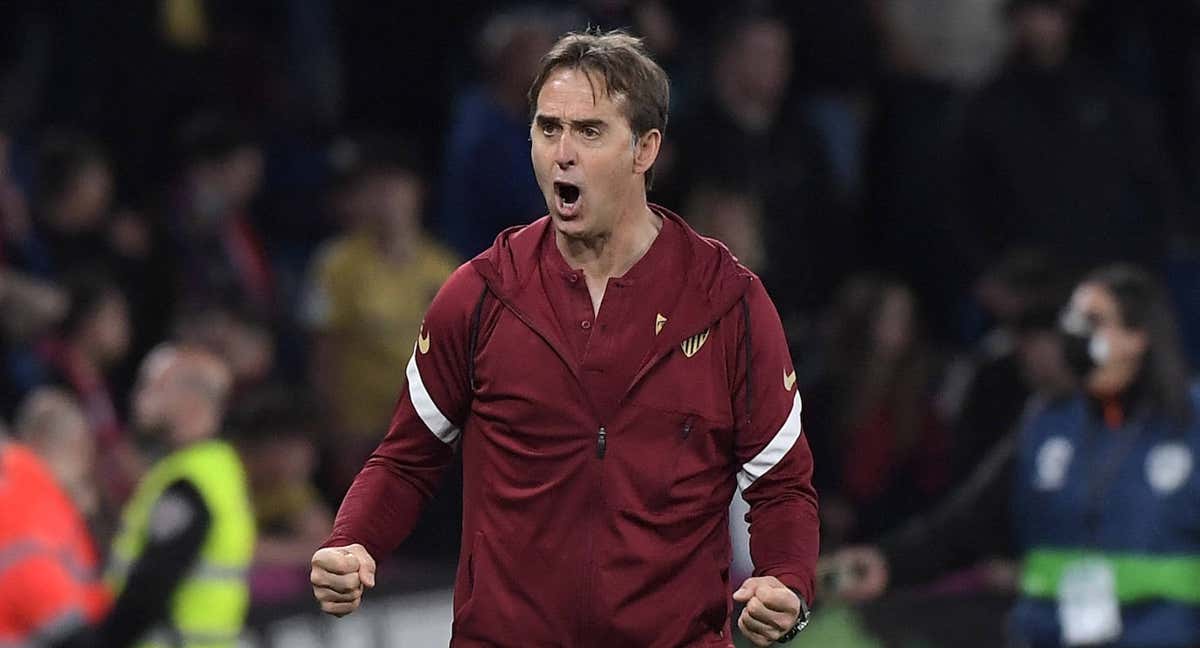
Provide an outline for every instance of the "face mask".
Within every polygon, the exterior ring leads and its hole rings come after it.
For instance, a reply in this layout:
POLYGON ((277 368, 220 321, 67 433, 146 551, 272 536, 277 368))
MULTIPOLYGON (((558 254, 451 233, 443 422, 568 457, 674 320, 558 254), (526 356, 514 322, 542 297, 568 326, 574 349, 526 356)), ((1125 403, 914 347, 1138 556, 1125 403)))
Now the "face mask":
POLYGON ((1108 340, 1095 332, 1093 327, 1081 314, 1070 310, 1063 318, 1061 325, 1063 336, 1063 348, 1067 364, 1078 377, 1085 378, 1094 370, 1103 365, 1110 359, 1111 351, 1108 340))

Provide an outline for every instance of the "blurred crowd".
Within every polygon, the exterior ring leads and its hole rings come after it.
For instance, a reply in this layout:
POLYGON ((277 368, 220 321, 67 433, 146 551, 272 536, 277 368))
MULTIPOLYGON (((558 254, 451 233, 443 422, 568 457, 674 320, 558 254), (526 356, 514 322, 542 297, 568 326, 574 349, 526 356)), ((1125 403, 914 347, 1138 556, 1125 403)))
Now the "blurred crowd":
MULTIPOLYGON (((1075 388, 1058 346, 1058 315, 1082 273, 1116 260, 1136 263, 1169 286, 1193 365, 1200 355, 1200 4, 1187 0, 815 0, 780 2, 582 0, 533 6, 468 0, 428 3, 147 0, 133 3, 5 2, 0 17, 0 417, 45 460, 86 518, 101 554, 115 531, 117 513, 153 456, 153 444, 131 415, 142 358, 166 341, 206 349, 224 361, 233 378, 225 429, 247 466, 260 534, 252 580, 256 601, 284 600, 307 592, 308 559, 329 530, 333 509, 386 428, 427 304, 454 267, 485 249, 500 230, 546 212, 530 166, 526 91, 539 59, 561 32, 590 25, 636 32, 672 77, 672 112, 650 197, 724 242, 762 278, 782 314, 805 398, 805 429, 814 452, 825 549, 890 538, 964 486, 1016 426, 1031 394, 1056 394, 1075 388)), ((458 552, 458 502, 452 477, 403 552, 452 561, 458 552)))

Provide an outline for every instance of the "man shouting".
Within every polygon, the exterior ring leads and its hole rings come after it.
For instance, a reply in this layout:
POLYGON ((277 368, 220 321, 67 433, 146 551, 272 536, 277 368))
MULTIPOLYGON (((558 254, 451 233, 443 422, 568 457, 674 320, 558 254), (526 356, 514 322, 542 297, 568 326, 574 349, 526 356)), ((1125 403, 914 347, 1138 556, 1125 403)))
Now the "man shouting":
POLYGON ((567 34, 546 55, 530 91, 531 157, 550 215, 500 235, 491 249, 455 271, 436 297, 425 318, 389 432, 351 486, 326 545, 313 556, 312 583, 323 610, 340 616, 354 611, 375 578, 375 559, 387 555, 408 535, 453 453, 461 447, 464 466, 464 533, 455 589, 452 647, 731 648, 730 615, 734 601, 747 604, 737 624, 758 647, 793 637, 807 620, 818 547, 817 501, 811 483, 812 457, 800 426, 801 401, 779 316, 760 281, 717 242, 697 235, 678 215, 647 202, 646 191, 666 127, 669 87, 664 71, 646 55, 639 40, 621 33, 567 34), (755 573, 730 596, 728 508, 736 486, 747 499, 755 573))

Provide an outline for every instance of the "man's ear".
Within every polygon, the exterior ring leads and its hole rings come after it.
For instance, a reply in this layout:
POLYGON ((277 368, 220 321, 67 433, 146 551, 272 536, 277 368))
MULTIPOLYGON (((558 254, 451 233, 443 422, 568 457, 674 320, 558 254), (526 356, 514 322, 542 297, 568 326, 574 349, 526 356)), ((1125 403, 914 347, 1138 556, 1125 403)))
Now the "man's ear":
POLYGON ((657 129, 650 129, 635 140, 634 145, 634 172, 644 174, 652 167, 657 158, 662 142, 662 132, 657 129))

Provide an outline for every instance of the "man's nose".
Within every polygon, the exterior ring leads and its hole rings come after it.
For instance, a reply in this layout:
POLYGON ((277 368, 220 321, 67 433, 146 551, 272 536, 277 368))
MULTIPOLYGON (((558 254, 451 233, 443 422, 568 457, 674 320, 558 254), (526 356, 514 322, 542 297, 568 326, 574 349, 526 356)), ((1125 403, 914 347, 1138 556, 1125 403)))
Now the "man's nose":
POLYGON ((566 169, 572 166, 576 163, 576 150, 572 139, 568 133, 564 133, 559 137, 555 151, 555 163, 562 169, 566 169))

